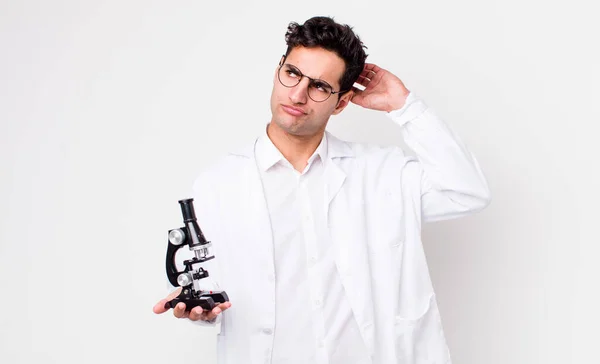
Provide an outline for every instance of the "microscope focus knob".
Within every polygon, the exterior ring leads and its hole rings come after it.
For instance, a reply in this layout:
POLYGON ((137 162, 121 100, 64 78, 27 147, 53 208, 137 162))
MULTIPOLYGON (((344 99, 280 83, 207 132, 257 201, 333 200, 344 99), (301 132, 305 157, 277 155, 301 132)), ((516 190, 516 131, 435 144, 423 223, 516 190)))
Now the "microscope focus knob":
POLYGON ((181 273, 177 278, 177 283, 180 284, 178 285, 183 287, 187 286, 192 283, 192 277, 187 273, 181 273))
POLYGON ((171 244, 176 245, 180 245, 184 242, 185 238, 185 233, 180 229, 174 229, 169 232, 168 239, 171 244))

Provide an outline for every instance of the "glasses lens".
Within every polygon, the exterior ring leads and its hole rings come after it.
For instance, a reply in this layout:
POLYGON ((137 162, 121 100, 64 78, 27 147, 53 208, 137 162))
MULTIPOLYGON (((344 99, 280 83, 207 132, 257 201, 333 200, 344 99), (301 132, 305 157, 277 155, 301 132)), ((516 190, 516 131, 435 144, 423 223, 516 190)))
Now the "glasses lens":
POLYGON ((321 102, 327 100, 333 91, 331 87, 327 84, 319 81, 314 81, 309 85, 308 94, 311 99, 317 102, 321 102))
POLYGON ((298 70, 287 65, 283 65, 279 70, 278 76, 279 80, 282 84, 287 87, 293 87, 297 85, 300 81, 302 76, 298 70))

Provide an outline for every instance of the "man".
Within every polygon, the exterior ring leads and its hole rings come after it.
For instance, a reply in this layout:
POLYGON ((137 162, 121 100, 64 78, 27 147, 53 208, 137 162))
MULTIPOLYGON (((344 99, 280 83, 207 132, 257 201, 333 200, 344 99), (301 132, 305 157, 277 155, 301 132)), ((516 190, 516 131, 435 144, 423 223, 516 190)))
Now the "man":
MULTIPOLYGON (((489 202, 489 191, 484 177, 474 157, 424 102, 406 88, 399 78, 376 65, 367 63, 363 44, 350 28, 325 17, 314 17, 301 25, 291 22, 286 34, 287 51, 275 69, 271 99, 272 117, 263 135, 246 148, 226 156, 197 179, 194 188, 198 220, 208 239, 214 243, 214 259, 208 269, 220 288, 227 292, 231 302, 223 303, 210 312, 202 312, 198 307, 187 313, 182 302, 173 310, 174 316, 207 325, 221 324, 218 339, 218 363, 329 363, 333 364, 370 363, 446 363, 450 360, 420 238, 421 222, 458 217, 483 209, 489 202), (362 107, 384 112, 402 129, 404 140, 418 157, 407 156, 397 147, 386 148, 342 141, 325 131, 330 116, 340 113, 351 102, 362 107), (355 82, 365 87, 362 91, 353 86, 355 82)), ((176 292, 155 305, 155 313, 163 313, 166 300, 176 296, 176 292)))

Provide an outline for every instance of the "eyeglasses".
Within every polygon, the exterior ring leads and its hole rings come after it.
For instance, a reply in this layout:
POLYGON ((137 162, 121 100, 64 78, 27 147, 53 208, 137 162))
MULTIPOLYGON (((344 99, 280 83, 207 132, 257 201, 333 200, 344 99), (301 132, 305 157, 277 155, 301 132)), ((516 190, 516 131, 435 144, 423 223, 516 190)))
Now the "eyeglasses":
POLYGON ((290 88, 297 86, 301 81, 303 77, 309 78, 308 95, 314 102, 321 102, 325 101, 333 94, 339 94, 346 91, 334 91, 331 85, 322 80, 312 78, 303 74, 299 69, 292 65, 288 64, 281 64, 278 73, 278 79, 283 86, 290 88))

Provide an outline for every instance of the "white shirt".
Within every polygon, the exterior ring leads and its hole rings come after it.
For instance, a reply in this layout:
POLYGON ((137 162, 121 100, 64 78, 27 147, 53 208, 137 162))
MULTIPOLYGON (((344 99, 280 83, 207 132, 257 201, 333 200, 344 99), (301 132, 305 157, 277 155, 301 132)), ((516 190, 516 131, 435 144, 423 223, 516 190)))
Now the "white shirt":
POLYGON ((275 322, 272 358, 272 364, 303 364, 307 363, 356 364, 369 363, 368 355, 334 263, 332 245, 326 229, 324 212, 325 200, 323 173, 323 162, 327 157, 327 139, 325 135, 302 173, 298 172, 283 156, 265 133, 258 139, 256 147, 256 157, 270 218, 273 237, 276 299, 275 306, 275 322))

